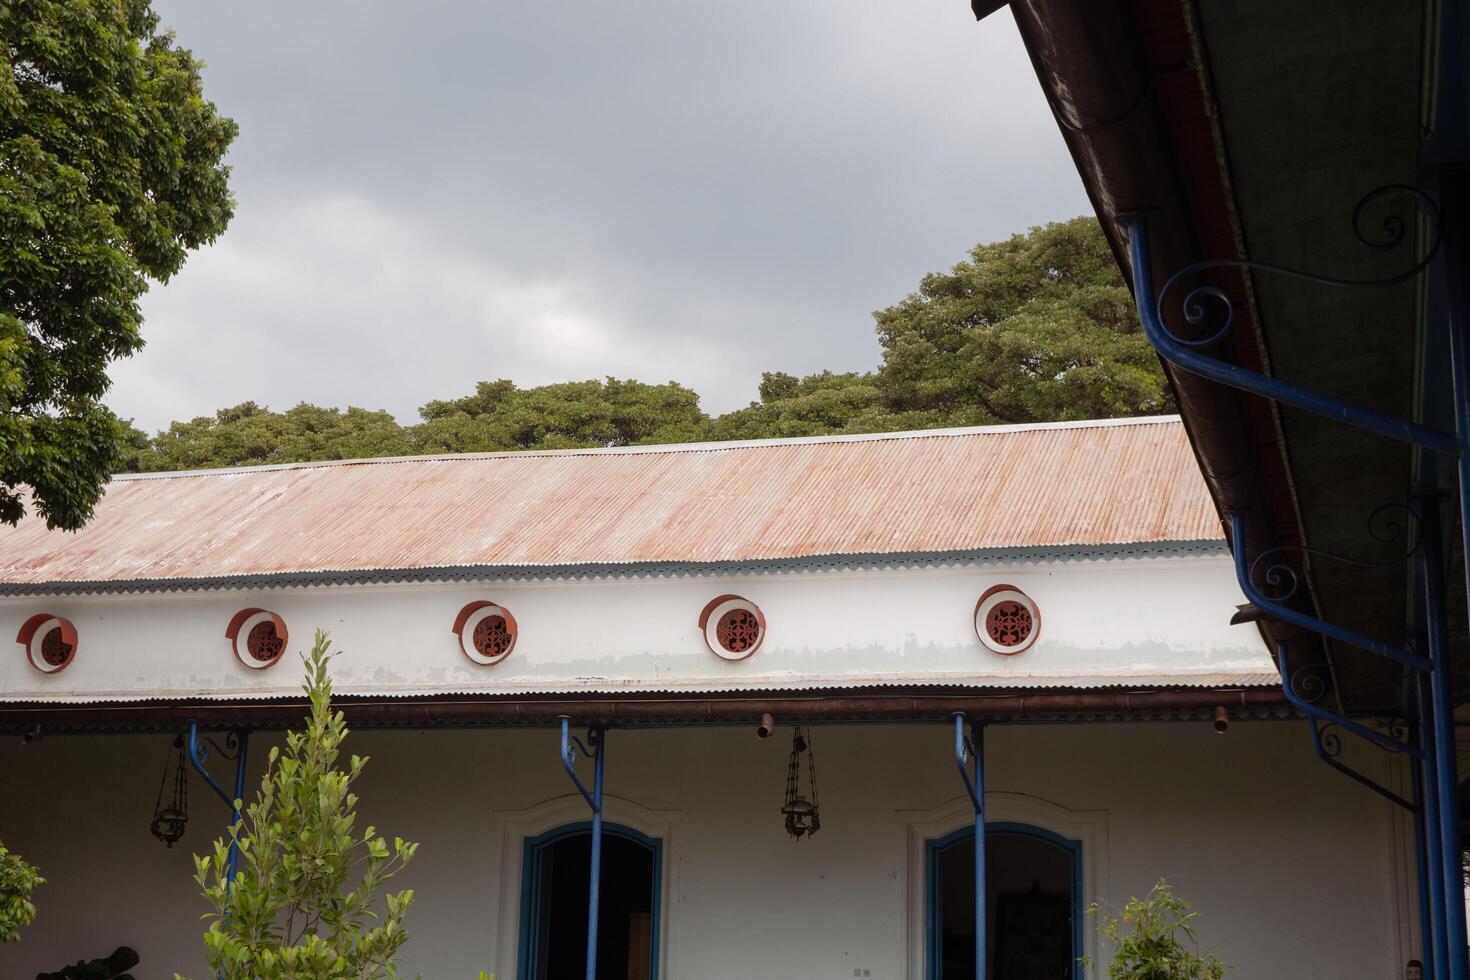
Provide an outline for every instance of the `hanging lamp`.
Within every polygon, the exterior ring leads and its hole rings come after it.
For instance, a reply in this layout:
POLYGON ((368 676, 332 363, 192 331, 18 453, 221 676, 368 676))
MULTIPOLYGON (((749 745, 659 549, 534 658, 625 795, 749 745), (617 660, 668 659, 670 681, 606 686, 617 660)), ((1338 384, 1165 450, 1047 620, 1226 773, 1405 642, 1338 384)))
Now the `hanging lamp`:
POLYGON ((819 804, 813 751, 808 727, 798 726, 794 729, 792 748, 788 763, 787 784, 782 810, 787 833, 796 840, 813 835, 820 829, 819 804), (801 756, 805 753, 807 760, 809 797, 802 795, 800 784, 801 756))

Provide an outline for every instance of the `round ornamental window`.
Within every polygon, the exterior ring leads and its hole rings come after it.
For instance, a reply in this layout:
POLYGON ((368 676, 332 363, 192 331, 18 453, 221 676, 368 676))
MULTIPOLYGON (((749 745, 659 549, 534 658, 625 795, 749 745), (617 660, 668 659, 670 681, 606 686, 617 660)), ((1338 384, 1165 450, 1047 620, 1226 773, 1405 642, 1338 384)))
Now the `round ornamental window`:
POLYGON ((726 660, 742 660, 752 655, 763 641, 766 627, 764 615, 756 605, 743 597, 732 595, 722 595, 714 599, 704 607, 699 619, 699 626, 711 651, 726 660))
POLYGON ((284 650, 284 642, 276 631, 274 623, 268 620, 257 623, 251 630, 247 638, 247 651, 250 657, 259 662, 272 663, 278 659, 284 650))
POLYGON ((67 667, 74 659, 77 649, 77 631, 69 620, 46 613, 31 616, 23 625, 16 639, 25 649, 28 660, 34 668, 44 673, 56 673, 67 667))
POLYGON ((236 613, 227 627, 226 635, 238 660, 247 668, 258 670, 267 668, 278 662, 285 653, 289 638, 285 622, 280 616, 270 611, 258 608, 247 608, 236 613))
POLYGON ((719 645, 730 652, 742 654, 753 649, 761 637, 761 630, 756 614, 744 608, 737 608, 724 613, 717 626, 716 634, 719 645))
POLYGON ((486 599, 468 603, 460 610, 453 627, 461 652, 472 662, 482 666, 493 666, 505 660, 513 650, 518 636, 518 627, 515 619, 507 609, 486 599))
POLYGON ((1034 601, 1013 586, 999 585, 988 589, 981 597, 975 609, 975 629, 983 645, 994 652, 1006 655, 1014 655, 1027 649, 1035 643, 1039 632, 1040 622, 1039 612, 1034 601))
POLYGON ((507 653, 513 640, 505 618, 500 615, 490 615, 480 620, 473 632, 473 645, 476 651, 486 658, 498 659, 507 653))

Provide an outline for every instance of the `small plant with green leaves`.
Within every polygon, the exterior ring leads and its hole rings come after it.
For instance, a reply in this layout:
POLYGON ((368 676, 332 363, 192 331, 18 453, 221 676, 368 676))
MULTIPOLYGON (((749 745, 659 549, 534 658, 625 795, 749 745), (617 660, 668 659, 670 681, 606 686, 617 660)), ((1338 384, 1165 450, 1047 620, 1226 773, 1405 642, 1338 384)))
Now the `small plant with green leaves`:
POLYGON ((273 748, 255 801, 244 809, 243 819, 231 832, 240 850, 239 872, 232 886, 228 879, 229 843, 217 839, 211 857, 196 857, 196 880, 211 908, 204 940, 209 970, 222 980, 389 980, 399 977, 394 959, 407 938, 403 923, 415 897, 411 888, 383 894, 379 908, 379 893, 412 858, 418 845, 395 838, 391 844, 370 826, 360 833, 356 829, 358 797, 351 791, 369 760, 351 755, 345 769, 338 764, 347 729, 342 713, 331 708, 330 642, 320 630, 305 663, 310 712, 305 731, 287 733, 284 752, 273 748))
POLYGON ((36 909, 30 898, 34 889, 45 881, 33 866, 0 844, 0 943, 17 942, 20 938, 20 930, 34 920, 36 909))
POLYGON ((1199 916, 1187 901, 1176 896, 1166 880, 1160 879, 1145 899, 1131 898, 1119 915, 1102 913, 1097 903, 1090 907, 1087 913, 1098 921, 1098 931, 1115 949, 1106 974, 1111 980, 1222 980, 1226 967, 1217 957, 1199 952, 1193 923, 1199 916))

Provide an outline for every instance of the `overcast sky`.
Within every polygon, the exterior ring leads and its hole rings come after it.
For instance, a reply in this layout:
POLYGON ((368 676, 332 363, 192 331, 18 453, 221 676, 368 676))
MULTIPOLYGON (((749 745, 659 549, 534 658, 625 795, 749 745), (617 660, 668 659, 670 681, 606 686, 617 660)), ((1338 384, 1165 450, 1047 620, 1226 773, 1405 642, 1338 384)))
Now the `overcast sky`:
POLYGON ((407 422, 424 401, 468 393, 477 381, 505 377, 524 385, 611 375, 693 386, 712 413, 752 400, 761 371, 869 370, 879 359, 870 313, 905 296, 924 272, 949 267, 973 244, 1090 210, 1008 14, 975 24, 965 0, 742 0, 738 4, 695 0, 426 0, 154 1, 165 23, 205 62, 205 93, 241 126, 229 158, 239 208, 227 233, 144 300, 146 349, 115 367, 111 407, 150 430, 251 398, 281 410, 301 401, 388 409, 407 422))

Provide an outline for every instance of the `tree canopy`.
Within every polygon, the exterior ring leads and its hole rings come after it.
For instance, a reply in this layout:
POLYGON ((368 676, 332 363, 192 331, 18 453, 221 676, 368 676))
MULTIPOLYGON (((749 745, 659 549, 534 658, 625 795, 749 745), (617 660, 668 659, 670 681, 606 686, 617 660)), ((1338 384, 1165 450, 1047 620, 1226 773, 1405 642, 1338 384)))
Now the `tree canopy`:
POLYGON ((0 4, 0 43, 6 63, 0 73, 0 520, 15 523, 24 513, 26 492, 51 527, 76 528, 87 519, 118 459, 119 425, 103 404, 109 362, 141 347, 139 300, 150 280, 165 281, 180 269, 188 252, 218 237, 233 214, 227 169, 221 161, 237 130, 202 94, 199 63, 159 26, 147 0, 32 0, 0 4))
POLYGON ((1157 360, 1141 334, 1134 307, 1096 219, 1086 217, 1033 229, 1001 242, 978 246, 952 270, 925 276, 916 292, 875 315, 883 360, 871 373, 763 374, 757 402, 711 419, 700 408, 697 393, 672 381, 660 384, 610 378, 519 388, 510 380, 483 381, 470 396, 424 404, 416 424, 400 425, 387 412, 302 405, 276 413, 250 402, 187 422, 177 422, 152 438, 132 428, 123 443, 126 469, 162 470, 390 455, 545 449, 816 435, 1153 414, 1172 410, 1172 398, 1157 360))

